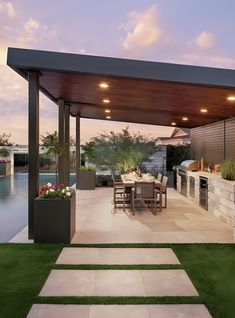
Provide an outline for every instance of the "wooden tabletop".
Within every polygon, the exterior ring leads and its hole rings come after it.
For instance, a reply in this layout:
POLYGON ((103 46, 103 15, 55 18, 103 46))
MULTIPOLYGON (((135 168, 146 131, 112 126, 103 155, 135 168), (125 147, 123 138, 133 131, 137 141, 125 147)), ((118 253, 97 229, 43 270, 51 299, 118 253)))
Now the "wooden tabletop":
POLYGON ((124 186, 128 186, 130 187, 134 186, 135 182, 155 182, 156 185, 161 185, 161 182, 157 179, 153 177, 151 177, 145 174, 143 174, 142 177, 132 176, 128 177, 127 175, 121 175, 122 181, 124 185, 124 186))

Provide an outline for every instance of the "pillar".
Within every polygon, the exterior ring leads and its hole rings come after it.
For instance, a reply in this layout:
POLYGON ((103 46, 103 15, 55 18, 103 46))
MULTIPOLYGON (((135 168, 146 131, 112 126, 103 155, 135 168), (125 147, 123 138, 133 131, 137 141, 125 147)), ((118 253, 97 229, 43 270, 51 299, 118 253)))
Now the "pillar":
POLYGON ((64 129, 65 139, 64 137, 65 143, 65 150, 66 154, 64 157, 64 183, 67 185, 71 184, 70 183, 70 115, 69 110, 70 106, 66 105, 64 106, 65 112, 65 119, 64 123, 65 123, 64 129))
POLYGON ((79 173, 78 173, 80 169, 80 116, 77 116, 76 119, 76 187, 78 190, 78 177, 79 173))
POLYGON ((38 196, 39 192, 39 74, 34 71, 30 71, 28 75, 28 142, 29 152, 28 175, 28 238, 33 240, 34 234, 34 199, 38 196))
MULTIPOLYGON (((60 146, 65 147, 65 117, 64 100, 60 99, 58 101, 58 135, 60 146)), ((64 170, 64 154, 63 154, 58 157, 58 183, 65 183, 64 176, 65 175, 64 170)))

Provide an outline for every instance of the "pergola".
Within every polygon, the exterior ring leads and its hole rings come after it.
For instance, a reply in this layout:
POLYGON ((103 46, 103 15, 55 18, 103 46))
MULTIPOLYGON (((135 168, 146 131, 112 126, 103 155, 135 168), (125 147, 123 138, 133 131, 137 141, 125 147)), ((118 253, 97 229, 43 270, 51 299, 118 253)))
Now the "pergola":
MULTIPOLYGON (((28 196, 29 212, 28 216, 29 232, 29 238, 33 238, 33 202, 39 191, 39 90, 59 106, 58 128, 59 132, 59 140, 62 145, 69 147, 69 138, 70 116, 76 117, 76 168, 78 172, 80 165, 80 118, 86 118, 130 122, 147 124, 193 128, 235 116, 235 107, 230 103, 235 95, 235 71, 224 69, 163 63, 83 55, 13 48, 8 48, 7 64, 28 81, 28 105, 29 109, 28 124, 29 166, 28 196)), ((69 159, 62 155, 59 159, 59 182, 68 183, 69 177, 69 159)))

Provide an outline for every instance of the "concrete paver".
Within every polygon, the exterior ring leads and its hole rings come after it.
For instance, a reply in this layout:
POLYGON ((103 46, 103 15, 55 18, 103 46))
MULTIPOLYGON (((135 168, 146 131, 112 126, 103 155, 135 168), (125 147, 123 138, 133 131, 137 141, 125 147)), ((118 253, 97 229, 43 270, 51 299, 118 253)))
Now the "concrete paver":
POLYGON ((40 293, 40 296, 196 296, 198 294, 184 270, 52 270, 47 280, 40 293))
POLYGON ((86 248, 70 247, 68 248, 63 248, 63 249, 56 262, 56 264, 117 264, 178 264, 180 263, 172 249, 168 248, 86 248))
POLYGON ((204 305, 196 304, 163 305, 65 305, 43 304, 36 304, 32 306, 27 318, 81 318, 121 318, 125 317, 132 318, 212 318, 208 311, 204 305))

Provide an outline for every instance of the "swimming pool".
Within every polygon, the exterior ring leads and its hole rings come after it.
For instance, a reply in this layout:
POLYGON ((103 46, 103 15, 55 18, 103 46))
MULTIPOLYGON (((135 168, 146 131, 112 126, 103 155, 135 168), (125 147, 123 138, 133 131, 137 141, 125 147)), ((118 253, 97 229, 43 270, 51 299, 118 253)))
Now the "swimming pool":
MULTIPOLYGON (((7 242, 26 226, 28 222, 28 204, 27 200, 28 190, 28 174, 24 173, 20 173, 18 174, 12 175, 4 177, 0 177, 0 243, 7 242)), ((55 183, 55 175, 47 174, 40 174, 39 179, 40 186, 48 182, 55 183)), ((70 183, 71 185, 75 183, 75 175, 70 175, 70 183)))

